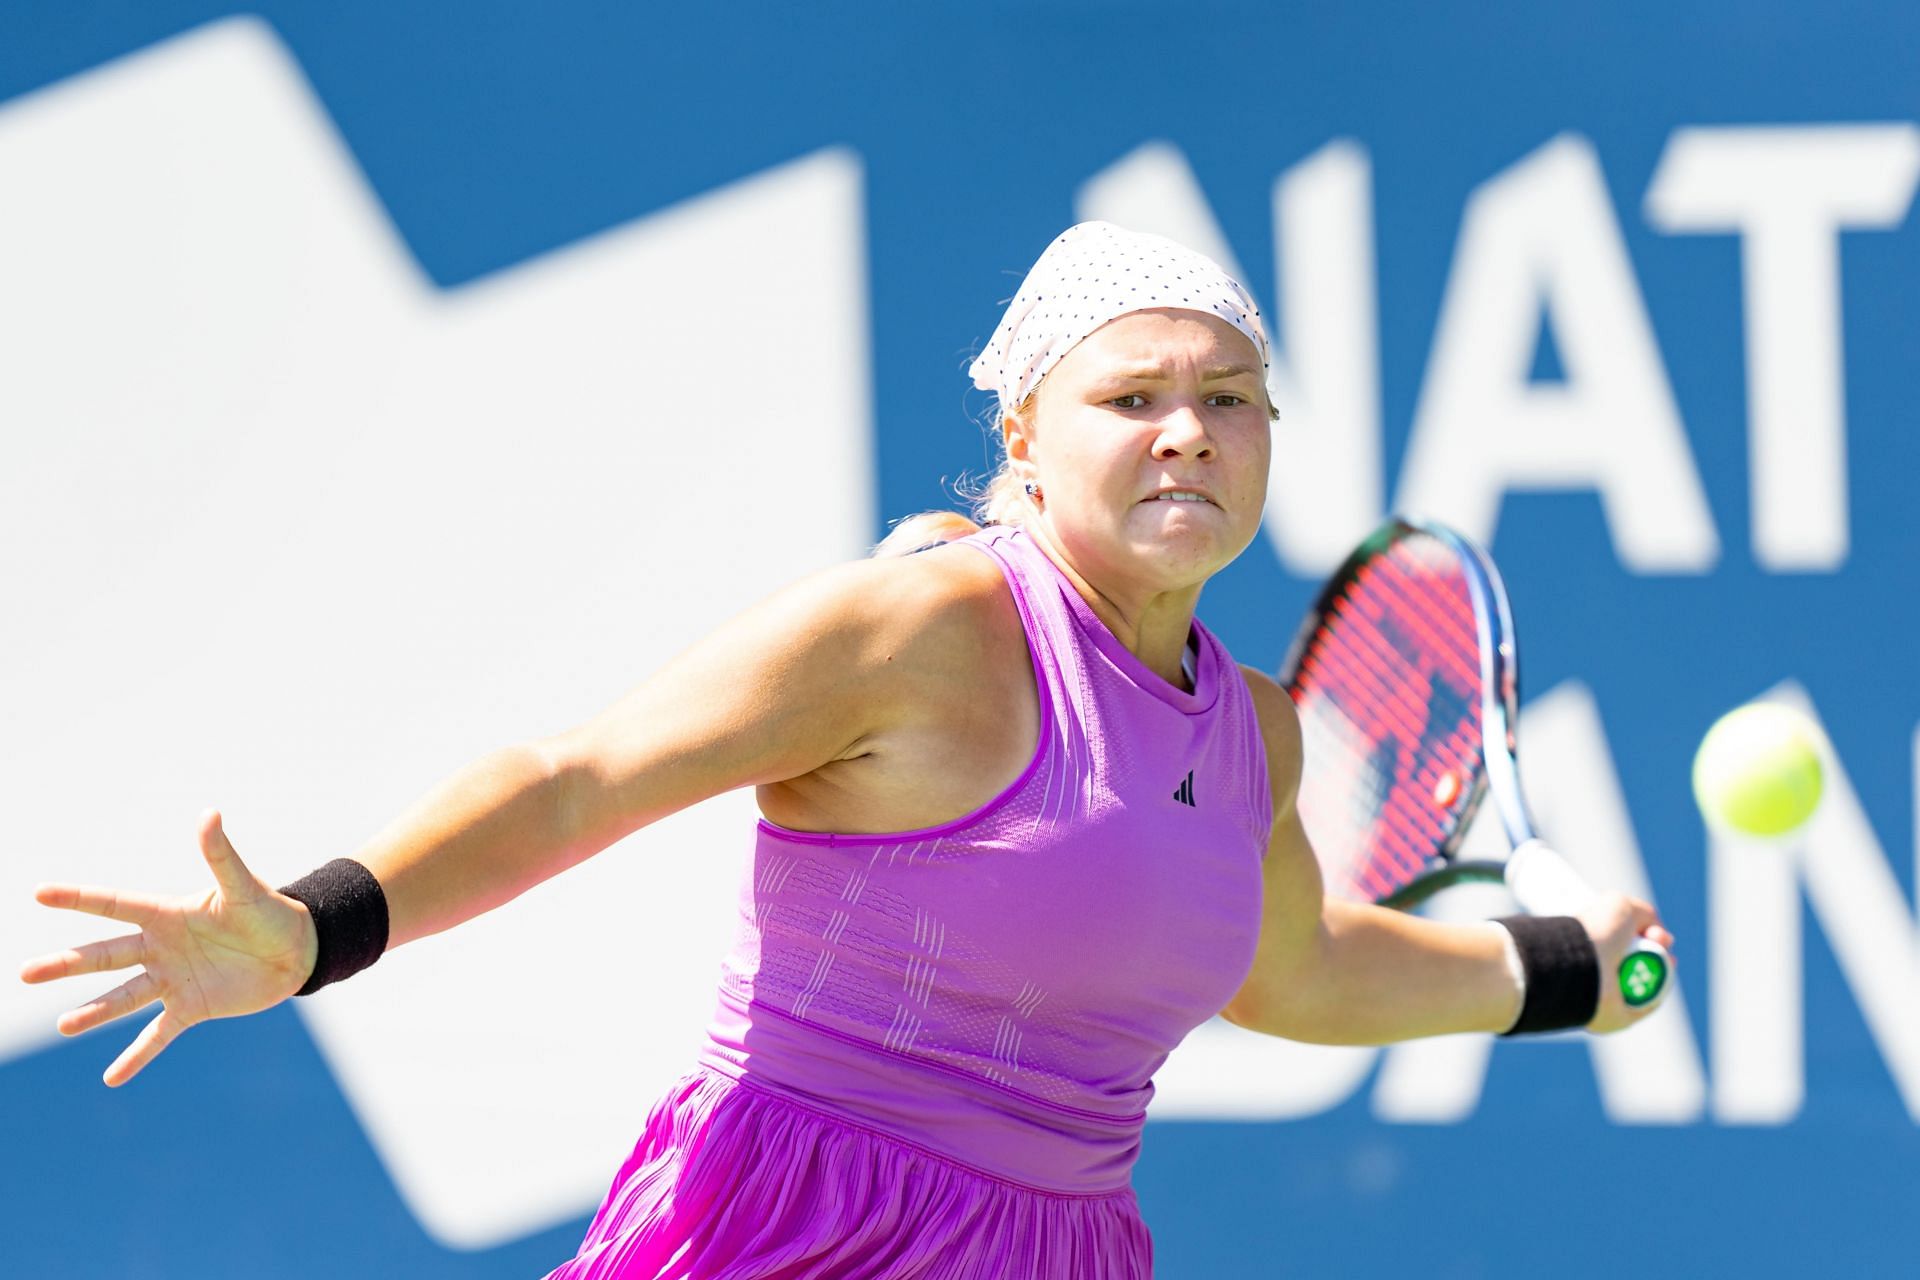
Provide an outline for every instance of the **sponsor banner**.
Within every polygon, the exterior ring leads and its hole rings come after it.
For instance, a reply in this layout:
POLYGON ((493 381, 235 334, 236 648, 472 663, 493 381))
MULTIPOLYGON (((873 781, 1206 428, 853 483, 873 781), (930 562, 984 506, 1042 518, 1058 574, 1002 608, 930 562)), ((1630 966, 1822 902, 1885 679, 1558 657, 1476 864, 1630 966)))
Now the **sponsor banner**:
MULTIPOLYGON (((0 576, 9 607, 0 695, 13 850, 0 877, 0 934, 16 961, 82 936, 30 897, 46 878, 185 892, 202 886, 193 821, 218 806, 238 849, 275 884, 356 847, 462 763, 587 718, 733 611, 809 570, 863 553, 891 519, 939 505, 995 461, 965 368, 1032 259, 1070 221, 1097 217, 1173 236, 1228 265, 1271 318, 1279 422, 1263 537, 1202 597, 1201 613, 1244 662, 1274 669, 1318 581, 1388 509, 1446 519, 1494 549, 1525 637, 1523 758, 1541 827, 1594 879, 1654 899, 1679 938, 1679 987, 1656 1018, 1618 1038, 1324 1049, 1203 1025, 1161 1072, 1137 1183, 1164 1276, 1398 1274, 1412 1256, 1448 1275, 1511 1274, 1549 1254, 1563 1272, 1910 1274, 1920 1247, 1904 1218, 1920 1183, 1920 930, 1914 905, 1920 732, 1913 385, 1920 330, 1920 16, 1892 4, 1810 14, 1782 5, 1345 8, 1303 17, 1235 4, 920 5, 853 15, 759 5, 610 14, 598 6, 269 6, 241 18, 180 1, 94 12, 30 0, 0 15, 0 576), (1758 845, 1708 836, 1687 790, 1692 749, 1717 714, 1756 697, 1804 708, 1826 731, 1827 802, 1795 838, 1758 845)), ((0 1273, 83 1275, 534 1275, 561 1261, 706 1020, 753 809, 733 795, 660 823, 470 926, 403 948, 354 984, 247 1021, 197 1028, 126 1090, 98 1083, 134 1024, 60 1042, 53 1019, 95 992, 85 980, 0 993, 0 1273)), ((1463 918, 1506 909, 1498 891, 1466 891, 1433 908, 1463 918)))

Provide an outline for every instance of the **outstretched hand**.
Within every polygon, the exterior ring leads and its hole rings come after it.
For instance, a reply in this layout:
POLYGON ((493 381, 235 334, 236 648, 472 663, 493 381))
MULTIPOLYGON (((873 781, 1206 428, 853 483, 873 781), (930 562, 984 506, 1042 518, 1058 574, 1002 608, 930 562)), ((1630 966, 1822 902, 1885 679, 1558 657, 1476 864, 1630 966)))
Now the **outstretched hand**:
POLYGON ((33 959, 21 968, 22 981, 33 983, 139 966, 144 970, 112 990, 61 1016, 55 1025, 63 1035, 76 1035, 160 1001, 162 1009, 105 1071, 104 1083, 115 1087, 134 1077, 188 1028, 202 1021, 263 1011, 296 993, 309 977, 317 957, 317 938, 305 906, 276 892, 251 873, 228 840, 217 810, 202 815, 198 841, 216 886, 202 895, 164 898, 62 884, 44 884, 36 890, 35 899, 44 905, 100 916, 138 927, 137 932, 33 959))

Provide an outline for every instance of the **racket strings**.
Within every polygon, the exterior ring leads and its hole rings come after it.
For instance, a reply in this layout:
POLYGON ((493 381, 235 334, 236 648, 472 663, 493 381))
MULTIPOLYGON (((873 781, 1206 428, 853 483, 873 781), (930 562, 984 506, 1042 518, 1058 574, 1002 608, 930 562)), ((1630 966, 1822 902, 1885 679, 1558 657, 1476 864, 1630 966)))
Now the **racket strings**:
POLYGON ((1363 587, 1362 600, 1377 600, 1417 637, 1409 648, 1415 662, 1437 658, 1456 681, 1477 690, 1481 680, 1478 649, 1479 643, 1470 590, 1455 561, 1444 569, 1425 560, 1403 563, 1389 559, 1372 568, 1363 587))
POLYGON ((1466 576, 1451 549, 1425 535, 1412 534, 1390 543, 1355 569, 1323 609, 1321 621, 1302 649, 1290 690, 1300 710, 1309 766, 1301 786, 1300 811, 1335 892, 1374 899, 1389 896, 1432 867, 1437 849, 1451 851, 1478 787, 1482 694, 1478 631, 1466 576))

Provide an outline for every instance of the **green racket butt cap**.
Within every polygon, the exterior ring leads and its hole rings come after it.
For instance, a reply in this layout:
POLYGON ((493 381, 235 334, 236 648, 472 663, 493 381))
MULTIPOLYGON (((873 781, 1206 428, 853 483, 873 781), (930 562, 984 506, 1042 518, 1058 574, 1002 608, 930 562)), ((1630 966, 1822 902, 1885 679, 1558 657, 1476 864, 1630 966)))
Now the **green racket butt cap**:
POLYGON ((1622 995, 1629 1007, 1639 1008, 1656 999, 1664 987, 1668 976, 1668 965, 1663 957, 1653 952, 1638 951, 1628 955, 1622 962, 1618 974, 1622 995))

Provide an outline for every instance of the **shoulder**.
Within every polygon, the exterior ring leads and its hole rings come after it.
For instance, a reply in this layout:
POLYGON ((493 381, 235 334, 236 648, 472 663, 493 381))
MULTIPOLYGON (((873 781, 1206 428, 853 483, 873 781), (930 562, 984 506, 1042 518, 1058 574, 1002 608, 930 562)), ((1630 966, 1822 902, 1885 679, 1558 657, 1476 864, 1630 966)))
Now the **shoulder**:
POLYGON ((865 559, 832 566, 801 579, 771 596, 760 606, 767 622, 797 639, 826 640, 852 660, 897 667, 899 659, 931 651, 976 649, 992 635, 1019 634, 1019 618, 997 561, 970 547, 948 545, 909 555, 865 559))
POLYGON ((1290 695, 1273 676, 1244 664, 1239 664, 1239 669, 1249 689, 1261 727, 1271 750, 1277 737, 1282 745, 1291 744, 1297 750, 1300 739, 1297 711, 1290 695))
POLYGON ((1261 732, 1272 790, 1275 821, 1290 813, 1297 792, 1303 763, 1303 745, 1297 710, 1285 688, 1272 676, 1241 663, 1240 669, 1250 693, 1261 732))
POLYGON ((903 629, 975 606, 1004 590, 999 569, 989 556, 950 544, 915 554, 868 558, 835 564, 797 579, 765 599, 761 607, 784 613, 839 618, 865 625, 903 629))
POLYGON ((885 633, 917 648, 992 658, 1005 641, 1023 636, 1018 610, 997 559, 973 547, 948 544, 889 561, 873 582, 886 603, 885 633))

